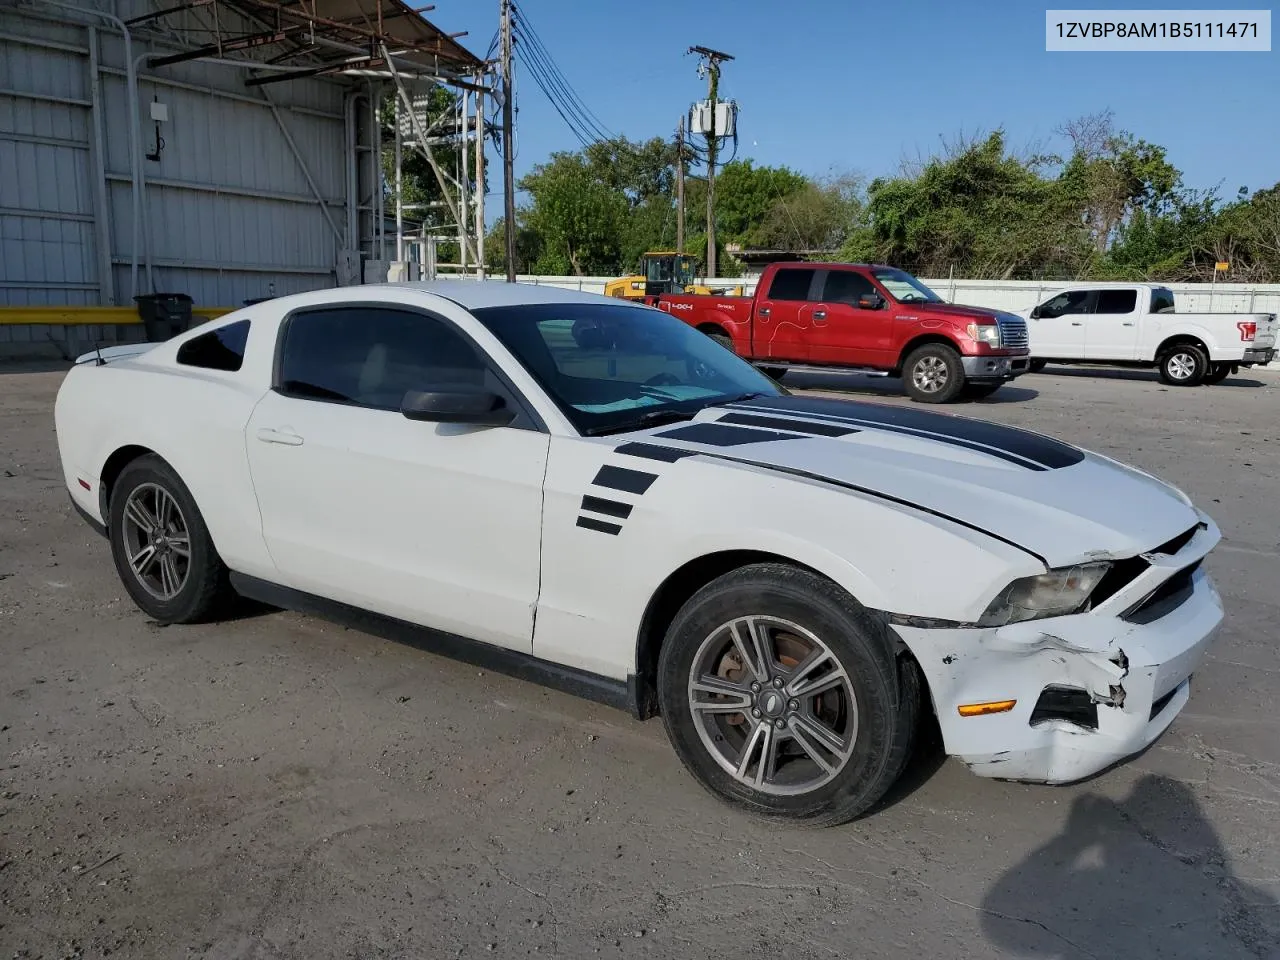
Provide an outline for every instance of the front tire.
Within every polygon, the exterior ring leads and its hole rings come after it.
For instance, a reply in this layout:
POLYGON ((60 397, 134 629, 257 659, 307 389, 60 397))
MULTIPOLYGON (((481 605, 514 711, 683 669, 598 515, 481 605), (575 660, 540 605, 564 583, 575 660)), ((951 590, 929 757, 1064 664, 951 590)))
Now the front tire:
POLYGON ((903 376, 906 392, 915 402, 932 403, 949 403, 958 397, 965 384, 964 370, 959 353, 951 347, 936 342, 916 348, 907 358, 903 367, 903 376))
POLYGON ((786 564, 766 563, 744 567, 707 584, 686 603, 669 628, 658 662, 658 692, 663 723, 680 760, 704 787, 723 801, 765 818, 834 826, 860 816, 880 800, 901 773, 911 752, 920 705, 919 677, 914 662, 898 661, 887 628, 831 581, 786 564))
POLYGON ((1210 369, 1208 354, 1197 344, 1178 344, 1164 351, 1158 362, 1159 377, 1163 383, 1173 386, 1196 386, 1203 382, 1210 369))
POLYGON ((780 382, 787 373, 787 368, 776 366, 762 365, 756 367, 760 372, 769 377, 775 381, 780 382))
POLYGON ((208 619, 228 591, 228 576, 190 491, 170 465, 153 453, 134 460, 125 467, 112 488, 109 509, 109 535, 113 559, 123 585, 139 608, 160 623, 190 623, 208 619))
POLYGON ((1038 373, 1044 370, 1047 365, 1047 361, 1042 359, 1032 359, 1029 363, 1029 371, 1033 373, 1038 373))

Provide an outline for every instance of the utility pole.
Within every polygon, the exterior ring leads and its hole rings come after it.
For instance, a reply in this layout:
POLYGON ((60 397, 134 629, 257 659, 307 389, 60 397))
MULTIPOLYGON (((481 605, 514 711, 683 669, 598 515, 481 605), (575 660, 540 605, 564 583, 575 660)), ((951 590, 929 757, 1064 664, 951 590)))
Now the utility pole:
POLYGON ((485 233, 486 229, 484 207, 486 189, 485 158, 485 109, 483 89, 486 75, 482 72, 477 75, 476 111, 475 158, 476 182, 474 219, 477 242, 477 278, 485 279, 485 233))
POLYGON ((684 254, 685 232, 685 155, 684 147, 685 119, 682 115, 678 125, 676 137, 677 159, 676 175, 677 203, 677 234, 676 249, 678 254, 684 254))
POLYGON ((502 133, 504 168, 504 208, 505 250, 507 282, 514 283, 516 279, 516 242, 514 167, 514 129, 512 91, 512 8, 510 0, 501 0, 501 68, 503 88, 502 133))
POLYGON ((720 63, 734 59, 732 55, 700 46, 692 46, 688 52, 698 54, 702 59, 709 80, 710 131, 706 133, 708 144, 707 213, 707 277, 715 277, 717 268, 714 211, 714 190, 719 128, 716 117, 720 63))

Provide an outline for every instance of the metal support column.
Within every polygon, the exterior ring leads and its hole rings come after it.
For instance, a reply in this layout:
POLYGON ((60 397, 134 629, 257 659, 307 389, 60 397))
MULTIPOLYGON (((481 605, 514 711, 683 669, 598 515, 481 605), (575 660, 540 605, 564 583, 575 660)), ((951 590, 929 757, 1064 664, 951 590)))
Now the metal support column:
POLYGON ((116 305, 111 246, 111 230, 105 166, 102 93, 99 69, 99 41, 97 28, 91 25, 87 28, 89 57, 88 64, 91 107, 89 148, 94 210, 95 241, 99 278, 99 298, 103 305, 116 305))

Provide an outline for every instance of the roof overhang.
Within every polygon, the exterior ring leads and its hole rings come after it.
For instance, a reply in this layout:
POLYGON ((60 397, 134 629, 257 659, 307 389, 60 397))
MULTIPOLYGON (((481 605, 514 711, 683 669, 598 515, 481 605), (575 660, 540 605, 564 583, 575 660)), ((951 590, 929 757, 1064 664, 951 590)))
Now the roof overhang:
POLYGON ((264 72, 248 81, 252 85, 322 76, 402 76, 426 78, 463 85, 484 71, 487 64, 456 41, 461 34, 448 34, 421 16, 430 6, 411 6, 401 0, 190 0, 134 19, 131 23, 162 20, 170 15, 202 9, 217 27, 201 46, 181 52, 149 58, 152 67, 210 57, 232 57, 263 65, 264 72), (239 16, 218 18, 219 9, 239 16))

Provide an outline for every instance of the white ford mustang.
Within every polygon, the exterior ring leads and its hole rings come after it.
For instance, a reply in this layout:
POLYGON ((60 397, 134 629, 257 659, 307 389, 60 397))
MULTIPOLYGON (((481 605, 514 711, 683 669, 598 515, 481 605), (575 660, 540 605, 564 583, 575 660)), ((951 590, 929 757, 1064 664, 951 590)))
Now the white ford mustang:
POLYGON ((77 510, 107 537, 121 580, 141 610, 164 623, 212 619, 231 593, 354 623, 372 632, 429 643, 442 652, 662 719, 681 761, 714 794, 759 814, 825 823, 843 822, 871 808, 903 770, 918 724, 936 714, 947 752, 983 776, 1056 783, 1082 779, 1147 747, 1188 702, 1189 682, 1224 611, 1201 561, 1221 537, 1215 523, 1177 490, 1136 470, 1043 436, 972 419, 895 406, 794 396, 700 333, 659 311, 613 299, 524 285, 455 281, 333 289, 256 303, 162 343, 88 353, 67 375, 56 401, 56 430, 66 482, 77 510))

